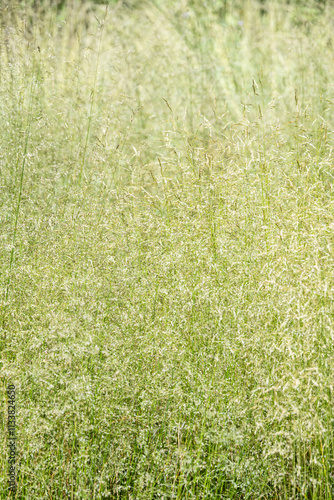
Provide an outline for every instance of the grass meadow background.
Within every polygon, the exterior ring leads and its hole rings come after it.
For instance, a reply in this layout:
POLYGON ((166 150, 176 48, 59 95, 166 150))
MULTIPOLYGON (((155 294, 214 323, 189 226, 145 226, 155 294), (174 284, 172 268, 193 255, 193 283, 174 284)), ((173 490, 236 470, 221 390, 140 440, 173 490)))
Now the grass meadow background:
POLYGON ((202 2, 194 0, 119 1, 104 5, 75 1, 53 3, 3 0, 0 7, 0 263, 0 370, 1 380, 0 499, 7 499, 6 386, 15 384, 17 401, 17 499, 44 499, 330 499, 334 497, 333 439, 334 199, 333 109, 334 95, 334 7, 332 3, 241 0, 202 2))

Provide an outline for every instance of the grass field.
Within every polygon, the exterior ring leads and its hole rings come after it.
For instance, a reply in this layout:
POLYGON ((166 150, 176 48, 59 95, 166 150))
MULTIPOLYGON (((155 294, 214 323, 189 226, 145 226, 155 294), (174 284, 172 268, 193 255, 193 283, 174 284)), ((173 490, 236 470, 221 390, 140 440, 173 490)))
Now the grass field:
POLYGON ((8 499, 7 385, 16 385, 17 499, 236 499, 297 499, 328 500, 334 498, 334 418, 333 414, 334 356, 334 63, 334 6, 329 3, 240 0, 203 2, 196 0, 117 1, 107 6, 68 0, 61 9, 46 4, 5 0, 0 4, 0 267, 0 365, 1 387, 0 499, 8 499))

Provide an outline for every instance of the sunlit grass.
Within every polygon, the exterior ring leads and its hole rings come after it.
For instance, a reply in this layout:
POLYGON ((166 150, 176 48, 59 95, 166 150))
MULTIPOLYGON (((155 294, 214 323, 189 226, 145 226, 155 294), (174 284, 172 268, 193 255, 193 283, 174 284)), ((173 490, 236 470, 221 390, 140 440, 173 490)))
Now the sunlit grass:
MULTIPOLYGON (((6 431, 5 388, 9 381, 16 385, 19 476, 17 498, 211 499, 329 499, 333 497, 333 242, 333 83, 332 11, 331 7, 281 5, 277 2, 222 2, 221 7, 204 8, 200 2, 122 2, 107 7, 70 1, 64 9, 41 12, 11 2, 1 9, 0 71, 1 317, 2 430, 6 431)), ((6 439, 1 440, 0 498, 6 498, 6 439)))

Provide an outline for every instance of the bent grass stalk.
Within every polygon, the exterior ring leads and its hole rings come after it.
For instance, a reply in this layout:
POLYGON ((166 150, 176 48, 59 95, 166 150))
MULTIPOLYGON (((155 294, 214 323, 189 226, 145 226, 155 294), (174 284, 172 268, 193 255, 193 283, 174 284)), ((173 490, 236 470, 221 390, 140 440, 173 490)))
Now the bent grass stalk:
POLYGON ((83 155, 80 167, 78 182, 80 187, 82 180, 83 175, 84 177, 84 170, 87 153, 89 139, 92 119, 94 99, 95 95, 96 86, 97 78, 99 63, 101 46, 102 38, 102 31, 103 27, 107 14, 108 8, 108 4, 106 7, 104 19, 101 21, 97 18, 96 18, 99 24, 100 29, 100 33, 98 49, 97 58, 94 76, 94 82, 90 97, 90 105, 88 121, 87 129, 84 148, 83 155))
MULTIPOLYGON (((9 270, 7 282, 5 287, 4 308, 2 319, 2 327, 5 328, 5 319, 7 308, 7 303, 11 281, 13 266, 15 249, 18 223, 21 203, 23 185, 23 181, 24 175, 29 141, 31 125, 31 114, 33 98, 33 91, 34 77, 32 76, 30 91, 29 102, 27 117, 26 135, 25 139, 21 171, 19 185, 19 190, 16 207, 14 227, 9 266, 9 270)), ((6 334, 4 332, 4 338, 6 338, 6 334)), ((33 73, 34 76, 34 70, 33 73)))

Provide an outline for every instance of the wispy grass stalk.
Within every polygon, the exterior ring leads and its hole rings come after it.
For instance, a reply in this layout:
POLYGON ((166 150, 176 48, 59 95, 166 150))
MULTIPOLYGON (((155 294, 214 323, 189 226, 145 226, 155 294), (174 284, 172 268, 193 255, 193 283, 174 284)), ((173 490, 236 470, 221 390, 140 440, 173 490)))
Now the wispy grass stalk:
MULTIPOLYGON (((4 301, 4 306, 2 318, 2 327, 5 328, 6 320, 7 303, 9 296, 14 258, 16 247, 16 240, 18 229, 18 225, 20 210, 23 187, 23 183, 25 171, 25 168, 28 151, 32 117, 31 118, 33 100, 35 95, 34 92, 34 64, 33 67, 29 95, 29 104, 27 114, 27 124, 25 130, 25 138, 23 150, 21 170, 19 180, 18 193, 15 211, 15 215, 11 249, 7 282, 5 286, 4 301)), ((6 338, 5 330, 4 332, 4 338, 6 338)))
POLYGON ((97 53, 93 85, 90 95, 89 113, 88 117, 87 128, 84 145, 82 159, 80 165, 79 173, 78 178, 78 183, 80 187, 85 176, 85 166, 90 135, 92 119, 93 118, 94 100, 95 96, 98 73, 100 57, 103 30, 103 26, 106 20, 107 16, 108 8, 108 4, 105 9, 104 17, 101 22, 96 16, 96 20, 98 21, 100 33, 97 53))

